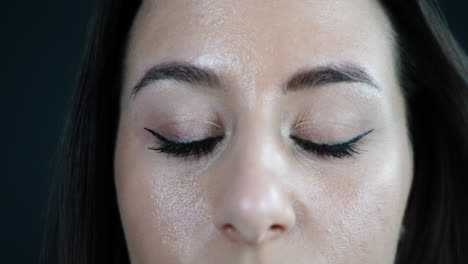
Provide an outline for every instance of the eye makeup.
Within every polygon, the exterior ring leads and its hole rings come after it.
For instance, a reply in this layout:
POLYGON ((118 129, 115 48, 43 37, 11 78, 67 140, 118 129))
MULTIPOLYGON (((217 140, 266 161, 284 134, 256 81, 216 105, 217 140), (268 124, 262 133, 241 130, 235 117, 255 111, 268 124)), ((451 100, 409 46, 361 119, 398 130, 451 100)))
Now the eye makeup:
MULTIPOLYGON (((374 131, 375 123, 360 107, 355 107, 352 99, 334 94, 326 94, 314 93, 313 96, 294 97, 294 103, 291 108, 285 111, 282 120, 288 129, 284 130, 283 137, 288 137, 290 141, 302 150, 313 156, 321 158, 341 159, 352 158, 362 153, 362 146, 361 139, 374 131)), ((232 116, 229 116, 232 111, 225 111, 225 105, 213 107, 207 102, 201 104, 187 98, 183 99, 188 103, 179 103, 178 98, 175 103, 168 104, 168 101, 161 102, 146 123, 144 130, 147 135, 151 135, 153 143, 148 149, 172 158, 184 158, 199 159, 212 153, 226 138, 226 131, 230 131, 232 116)), ((218 102, 213 99, 209 102, 218 102)), ((288 101, 283 104, 288 105, 288 101)))
POLYGON ((159 142, 160 146, 156 147, 148 147, 148 149, 153 150, 160 153, 165 153, 168 155, 176 157, 194 157, 197 159, 212 152, 216 146, 224 139, 224 135, 209 137, 204 139, 192 141, 172 141, 164 137, 151 129, 145 128, 145 130, 152 134, 159 142))
MULTIPOLYGON (((169 139, 150 129, 145 127, 144 129, 153 135, 158 141, 158 147, 148 147, 148 149, 161 153, 165 153, 169 156, 181 158, 192 157, 196 159, 209 154, 212 153, 216 146, 224 140, 224 135, 212 136, 200 140, 188 141, 174 141, 169 139)), ((329 157, 341 159, 355 156, 360 153, 360 149, 357 147, 357 143, 364 137, 373 131, 373 129, 346 141, 331 144, 317 143, 291 135, 290 138, 299 146, 304 150, 320 157, 329 157)))
POLYGON ((291 135, 290 138, 294 140, 296 144, 306 151, 317 155, 320 157, 330 157, 337 158, 341 159, 349 157, 353 157, 358 154, 360 154, 360 150, 357 146, 358 141, 368 134, 373 131, 373 129, 364 133, 349 140, 342 142, 330 144, 317 143, 307 140, 291 135))
POLYGON ((342 159, 355 157, 362 152, 360 145, 360 140, 375 130, 371 129, 363 132, 362 127, 368 127, 373 123, 370 123, 368 118, 363 117, 357 113, 350 111, 343 112, 339 107, 337 111, 323 111, 324 107, 315 111, 310 109, 300 111, 292 124, 289 136, 297 146, 308 153, 324 159, 331 158, 342 159))

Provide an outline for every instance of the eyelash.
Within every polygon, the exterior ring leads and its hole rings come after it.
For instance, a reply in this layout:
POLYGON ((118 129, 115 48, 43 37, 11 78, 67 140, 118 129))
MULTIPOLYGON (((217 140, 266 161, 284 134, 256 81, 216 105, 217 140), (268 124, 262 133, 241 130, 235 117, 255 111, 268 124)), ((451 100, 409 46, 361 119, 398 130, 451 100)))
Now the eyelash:
MULTIPOLYGON (((201 140, 186 142, 177 142, 169 140, 152 130, 147 128, 144 128, 159 140, 160 146, 158 147, 149 147, 148 149, 156 151, 160 153, 165 153, 171 156, 183 158, 186 157, 192 157, 199 158, 212 152, 217 145, 223 140, 224 136, 211 137, 201 140)), ((296 144, 306 151, 313 153, 321 157, 331 157, 340 159, 350 157, 360 153, 360 149, 357 148, 356 143, 362 138, 373 131, 373 129, 348 141, 334 144, 319 144, 293 136, 289 137, 294 140, 296 144)))
POLYGON ((156 151, 160 153, 165 153, 171 156, 184 158, 185 157, 192 157, 199 158, 207 154, 211 153, 218 143, 220 143, 224 136, 219 136, 206 138, 206 139, 188 142, 176 142, 169 140, 152 130, 147 128, 144 129, 149 132, 158 139, 161 146, 157 147, 149 147, 148 149, 156 151))
POLYGON ((372 129, 352 139, 347 141, 333 144, 322 144, 316 143, 293 136, 290 137, 295 141, 295 143, 306 151, 314 153, 321 157, 330 157, 343 159, 342 158, 352 157, 357 154, 360 154, 360 149, 356 145, 359 140, 374 130, 372 129))

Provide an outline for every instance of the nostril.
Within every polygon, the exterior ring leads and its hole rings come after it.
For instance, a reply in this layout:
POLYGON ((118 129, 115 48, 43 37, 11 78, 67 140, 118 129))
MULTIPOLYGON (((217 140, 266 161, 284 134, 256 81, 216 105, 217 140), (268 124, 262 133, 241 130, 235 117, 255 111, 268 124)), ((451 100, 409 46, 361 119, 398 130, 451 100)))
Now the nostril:
POLYGON ((245 232, 243 233, 232 224, 226 223, 220 227, 220 230, 230 239, 234 241, 238 242, 242 241, 250 243, 258 243, 264 241, 273 239, 279 236, 287 230, 287 226, 279 224, 274 224, 270 225, 269 229, 257 230, 258 232, 251 230, 251 232, 245 232))
POLYGON ((283 226, 279 224, 275 224, 273 225, 269 228, 273 231, 283 231, 285 230, 284 226, 283 226))
POLYGON ((222 230, 227 233, 231 233, 235 232, 235 227, 231 224, 225 224, 224 226, 223 224, 222 230))
POLYGON ((221 229, 222 231, 226 236, 234 241, 238 241, 241 239, 236 228, 231 224, 224 224, 221 229))

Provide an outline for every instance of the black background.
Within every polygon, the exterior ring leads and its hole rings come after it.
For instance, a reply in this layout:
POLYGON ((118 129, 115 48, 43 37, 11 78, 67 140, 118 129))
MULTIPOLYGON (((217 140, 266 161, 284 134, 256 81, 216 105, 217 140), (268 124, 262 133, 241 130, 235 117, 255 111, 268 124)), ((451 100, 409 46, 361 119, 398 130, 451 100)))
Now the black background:
MULTIPOLYGON (((0 193, 2 208, 0 218, 0 243, 2 255, 1 263, 37 263, 41 245, 48 193, 51 184, 54 161, 57 155, 56 149, 61 133, 72 85, 76 72, 83 47, 88 19, 96 2, 89 0, 72 1, 46 0, 37 1, 2 1, 1 30, 1 69, 0 73, 1 97, 1 141, 0 149, 2 166, 1 170, 0 193)), ((445 0, 441 3, 452 31, 464 49, 468 51, 468 0, 445 0)))

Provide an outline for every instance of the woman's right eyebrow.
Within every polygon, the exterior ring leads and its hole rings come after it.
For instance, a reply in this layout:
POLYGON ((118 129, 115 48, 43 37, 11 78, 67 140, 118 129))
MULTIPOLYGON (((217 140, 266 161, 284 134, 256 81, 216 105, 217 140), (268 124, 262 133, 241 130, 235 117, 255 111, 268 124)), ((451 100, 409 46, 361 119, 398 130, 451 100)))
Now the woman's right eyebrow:
MULTIPOLYGON (((330 64, 323 66, 317 66, 301 70, 294 74, 284 85, 283 93, 302 90, 309 88, 323 86, 328 84, 341 83, 359 83, 364 84, 367 88, 371 88, 380 91, 381 87, 363 67, 353 63, 342 63, 340 64, 330 64)), ((165 63, 156 65, 150 68, 132 90, 131 96, 134 97, 145 87, 158 81, 169 80, 185 83, 191 85, 195 85, 219 89, 224 89, 224 79, 216 74, 213 70, 201 67, 188 63, 176 63, 165 63)))
POLYGON ((164 64, 159 64, 152 67, 145 73, 143 77, 135 86, 132 91, 131 96, 135 96, 143 88, 158 81, 165 80, 169 80, 181 82, 193 85, 205 86, 215 88, 221 88, 223 83, 220 77, 210 69, 200 67, 187 63, 162 63, 164 64))

